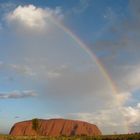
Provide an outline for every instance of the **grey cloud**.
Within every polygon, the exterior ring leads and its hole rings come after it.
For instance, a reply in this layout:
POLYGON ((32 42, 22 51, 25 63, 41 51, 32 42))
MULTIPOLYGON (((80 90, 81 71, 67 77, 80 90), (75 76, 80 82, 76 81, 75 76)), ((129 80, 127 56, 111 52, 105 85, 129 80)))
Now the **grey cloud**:
POLYGON ((23 91, 15 91, 3 93, 0 92, 0 99, 19 99, 32 97, 36 97, 37 95, 37 93, 31 90, 25 90, 23 91))
POLYGON ((140 18, 140 14, 139 16, 140 12, 140 1, 138 0, 129 0, 129 4, 131 5, 129 5, 131 10, 132 10, 133 13, 136 18, 140 18))
POLYGON ((139 55, 140 49, 140 44, 139 40, 140 36, 140 13, 140 1, 138 0, 130 0, 129 3, 130 16, 127 18, 128 17, 123 18, 119 15, 115 17, 115 21, 117 21, 117 24, 112 22, 102 34, 102 37, 104 37, 104 39, 98 38, 99 39, 95 43, 91 45, 91 49, 96 52, 96 53, 100 60, 104 65, 105 69, 107 69, 108 72, 110 76, 114 80, 120 91, 126 91, 130 92, 134 91, 139 88, 139 67, 140 69, 139 63, 140 59, 139 55), (107 39, 103 36, 110 36, 115 39, 107 39))
POLYGON ((32 76, 36 75, 36 73, 27 65, 23 65, 13 64, 9 64, 8 66, 17 72, 17 73, 25 75, 32 76))
MULTIPOLYGON (((35 76, 36 75, 35 71, 31 68, 31 66, 23 64, 12 64, 6 63, 2 61, 0 61, 0 69, 3 70, 1 69, 6 70, 12 70, 12 71, 17 73, 18 74, 24 75, 27 76, 35 76)), ((12 77, 9 78, 12 80, 12 77)))

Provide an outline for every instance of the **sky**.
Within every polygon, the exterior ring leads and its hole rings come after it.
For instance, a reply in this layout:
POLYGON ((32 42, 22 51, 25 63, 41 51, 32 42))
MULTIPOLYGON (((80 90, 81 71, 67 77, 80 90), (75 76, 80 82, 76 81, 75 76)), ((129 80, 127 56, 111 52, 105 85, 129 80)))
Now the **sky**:
POLYGON ((103 134, 126 133, 140 132, 140 66, 139 62, 140 44, 140 0, 68 0, 70 1, 58 0, 0 0, 0 133, 8 133, 12 125, 17 122, 30 119, 37 118, 47 119, 52 118, 63 118, 80 120, 89 122, 97 125, 101 130, 103 134))

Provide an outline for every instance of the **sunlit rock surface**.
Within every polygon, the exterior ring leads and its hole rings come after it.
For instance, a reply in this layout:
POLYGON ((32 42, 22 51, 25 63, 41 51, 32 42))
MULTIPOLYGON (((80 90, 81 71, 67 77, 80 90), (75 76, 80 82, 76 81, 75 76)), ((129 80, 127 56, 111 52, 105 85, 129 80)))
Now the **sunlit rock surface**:
POLYGON ((14 136, 26 136, 24 135, 30 136, 34 135, 47 136, 66 136, 81 135, 92 136, 97 135, 101 135, 101 131, 99 129, 96 125, 81 121, 74 120, 58 119, 52 119, 46 120, 38 119, 38 129, 36 130, 33 129, 33 122, 32 120, 20 122, 16 123, 11 129, 10 134, 14 136))

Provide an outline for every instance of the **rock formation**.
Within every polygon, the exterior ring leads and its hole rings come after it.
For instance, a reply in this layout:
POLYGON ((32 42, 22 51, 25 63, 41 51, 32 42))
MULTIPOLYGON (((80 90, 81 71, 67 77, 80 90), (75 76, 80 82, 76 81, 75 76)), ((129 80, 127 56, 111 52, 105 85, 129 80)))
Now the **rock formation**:
POLYGON ((90 136, 101 135, 101 132, 96 125, 81 121, 74 120, 58 119, 51 119, 47 120, 37 119, 37 124, 35 124, 36 129, 34 129, 33 124, 34 123, 33 120, 25 121, 16 123, 12 128, 10 132, 10 135, 17 136, 31 136, 35 135, 46 136, 66 136, 83 135, 90 136))

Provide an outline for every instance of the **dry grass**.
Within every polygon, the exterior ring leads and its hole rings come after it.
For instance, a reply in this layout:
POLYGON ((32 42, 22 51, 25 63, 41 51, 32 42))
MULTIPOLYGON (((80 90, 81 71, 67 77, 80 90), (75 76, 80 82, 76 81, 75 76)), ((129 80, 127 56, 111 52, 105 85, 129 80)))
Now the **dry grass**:
POLYGON ((140 140, 140 134, 130 134, 132 135, 128 134, 130 135, 110 135, 94 137, 82 136, 67 137, 61 136, 63 137, 46 137, 42 136, 41 138, 41 136, 35 137, 24 136, 20 136, 16 137, 8 135, 0 135, 0 140, 140 140))

